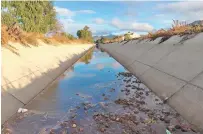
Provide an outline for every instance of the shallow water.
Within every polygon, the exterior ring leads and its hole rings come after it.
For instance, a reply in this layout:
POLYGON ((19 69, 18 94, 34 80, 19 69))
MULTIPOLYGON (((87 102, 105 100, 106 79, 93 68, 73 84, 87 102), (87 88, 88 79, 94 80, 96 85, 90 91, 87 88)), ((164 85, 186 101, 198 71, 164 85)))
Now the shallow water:
MULTIPOLYGON (((92 54, 90 53, 77 62, 71 67, 45 90, 31 102, 26 107, 29 111, 25 113, 20 113, 15 116, 4 125, 3 133, 28 134, 62 133, 60 134, 71 133, 85 133, 89 134, 102 133, 135 133, 135 130, 124 130, 127 129, 133 129, 124 126, 130 122, 121 124, 129 118, 121 116, 129 114, 136 114, 136 118, 137 122, 143 122, 133 126, 133 128, 137 127, 137 130, 147 129, 145 127, 151 128, 150 125, 157 124, 161 124, 166 127, 166 126, 177 125, 177 123, 188 126, 188 123, 181 118, 178 114, 167 105, 164 104, 157 96, 152 93, 141 83, 133 76, 126 76, 119 73, 123 72, 127 72, 124 67, 106 53, 99 50, 95 49, 92 54), (117 122, 114 122, 106 119, 108 114, 115 114, 110 116, 116 116, 117 122), (124 102, 115 103, 114 101, 120 99, 127 99, 131 104, 121 104, 124 102), (167 116, 168 120, 176 119, 172 122, 163 123, 166 121, 160 121, 159 118, 166 118, 166 113, 169 112, 167 116), (104 116, 105 114, 105 122, 101 122, 104 116), (105 129, 101 127, 107 122, 105 129), (149 112, 154 116, 153 118, 149 116, 149 112), (121 117, 124 121, 120 122, 121 117), (146 102, 143 105, 142 101, 146 102), (98 115, 99 121, 97 118, 98 115)), ((145 132, 150 134, 151 129, 145 132)), ((158 129, 161 129, 160 125, 158 129)))

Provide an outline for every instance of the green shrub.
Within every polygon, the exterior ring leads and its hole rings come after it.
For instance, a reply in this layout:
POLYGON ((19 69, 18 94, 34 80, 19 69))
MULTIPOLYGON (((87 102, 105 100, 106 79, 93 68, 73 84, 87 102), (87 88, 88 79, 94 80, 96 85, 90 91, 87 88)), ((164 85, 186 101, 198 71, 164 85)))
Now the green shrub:
POLYGON ((53 5, 53 2, 49 1, 2 1, 1 14, 2 15, 1 20, 2 24, 9 26, 13 25, 11 24, 17 23, 24 31, 29 32, 45 33, 51 30, 55 29, 57 23, 56 16, 56 12, 53 5))
POLYGON ((130 33, 129 35, 128 33, 124 35, 124 40, 127 41, 132 39, 130 35, 130 33))
POLYGON ((82 30, 78 30, 77 33, 78 38, 81 39, 85 40, 89 42, 93 42, 92 32, 90 31, 88 26, 85 26, 82 30))

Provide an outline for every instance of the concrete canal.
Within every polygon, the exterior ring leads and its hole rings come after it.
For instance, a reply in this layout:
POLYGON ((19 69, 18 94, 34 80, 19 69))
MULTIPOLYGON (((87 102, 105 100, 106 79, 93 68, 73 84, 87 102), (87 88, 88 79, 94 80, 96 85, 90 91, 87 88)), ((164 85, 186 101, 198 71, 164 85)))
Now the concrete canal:
POLYGON ((134 76, 130 73, 120 64, 106 53, 95 48, 91 51, 90 51, 64 73, 46 89, 25 107, 29 111, 22 113, 18 113, 5 123, 2 130, 3 133, 24 134, 97 134, 104 133, 108 134, 112 133, 117 134, 163 134, 169 132, 174 133, 186 133, 184 132, 196 133, 194 128, 177 113, 153 93, 134 76))

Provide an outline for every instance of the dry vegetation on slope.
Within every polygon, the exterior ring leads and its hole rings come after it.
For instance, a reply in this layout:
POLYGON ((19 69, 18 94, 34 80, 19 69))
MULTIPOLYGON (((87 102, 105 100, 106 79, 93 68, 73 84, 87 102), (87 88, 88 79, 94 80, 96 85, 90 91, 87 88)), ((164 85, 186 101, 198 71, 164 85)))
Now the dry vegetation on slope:
POLYGON ((58 45, 75 44, 79 44, 92 43, 83 39, 78 39, 71 36, 67 36, 67 34, 65 33, 59 33, 55 34, 51 37, 46 37, 44 34, 31 32, 26 32, 19 28, 16 24, 8 28, 6 25, 1 25, 1 46, 9 50, 14 53, 14 54, 19 55, 18 50, 15 46, 16 45, 10 45, 13 43, 18 43, 26 47, 35 46, 39 46, 41 43, 42 42, 48 45, 53 45, 57 46, 58 45))
POLYGON ((39 40, 40 40, 47 44, 53 44, 57 45, 57 44, 74 43, 87 43, 87 41, 77 39, 73 38, 68 38, 65 34, 61 33, 55 34, 54 36, 50 37, 45 37, 45 35, 44 34, 36 33, 28 33, 22 30, 15 24, 13 26, 9 27, 8 27, 4 25, 1 26, 2 30, 1 29, 2 34, 1 41, 2 46, 4 46, 4 47, 10 43, 8 42, 16 42, 20 43, 25 46, 33 45, 34 46, 38 46, 39 44, 39 40))
POLYGON ((162 39, 160 43, 165 41, 171 37, 171 36, 178 35, 182 36, 185 35, 196 34, 202 32, 203 32, 203 25, 190 25, 185 22, 181 22, 177 20, 173 20, 173 23, 171 28, 167 30, 163 29, 157 31, 153 33, 154 32, 149 32, 148 35, 143 35, 145 36, 140 37, 140 39, 147 39, 154 40, 158 38, 158 37, 162 37, 162 39))
MULTIPOLYGON (((101 43, 106 44, 116 42, 128 41, 133 40, 139 40, 141 41, 145 39, 150 39, 148 40, 152 41, 158 38, 158 37, 162 37, 161 41, 158 43, 161 43, 167 40, 171 37, 175 35, 183 36, 184 35, 199 34, 197 33, 203 32, 203 26, 203 21, 201 21, 202 23, 200 24, 191 25, 194 23, 194 22, 190 24, 185 23, 187 22, 182 22, 177 20, 173 20, 173 23, 171 28, 167 30, 163 29, 161 29, 157 31, 153 32, 150 32, 146 35, 142 35, 141 37, 130 39, 126 39, 126 35, 123 36, 124 38, 124 41, 121 36, 117 36, 113 38, 102 38, 96 41, 96 43, 101 43)), ((196 22, 198 21, 194 21, 196 22)))

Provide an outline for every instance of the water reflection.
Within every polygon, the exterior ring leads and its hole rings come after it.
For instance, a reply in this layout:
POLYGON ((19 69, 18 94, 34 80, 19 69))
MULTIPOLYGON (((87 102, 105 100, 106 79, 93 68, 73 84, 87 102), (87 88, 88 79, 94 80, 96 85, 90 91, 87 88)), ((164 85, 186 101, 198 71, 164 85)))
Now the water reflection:
MULTIPOLYGON (((56 81, 46 90, 42 92, 40 96, 36 97, 35 100, 30 103, 27 107, 29 110, 38 111, 43 112, 41 113, 47 112, 47 113, 55 111, 59 112, 62 115, 68 111, 72 108, 86 101, 90 101, 94 104, 104 101, 100 94, 107 92, 108 88, 119 88, 119 82, 121 81, 117 80, 116 74, 125 70, 123 67, 107 54, 93 48, 85 55, 75 64, 69 68, 59 77, 57 81, 56 81), (83 96, 93 96, 88 98, 83 96)), ((115 98, 118 95, 114 94, 111 98, 115 98)), ((24 124, 23 121, 20 123, 24 124)))
POLYGON ((86 64, 89 64, 91 59, 92 59, 94 48, 91 49, 78 61, 83 62, 86 64))

